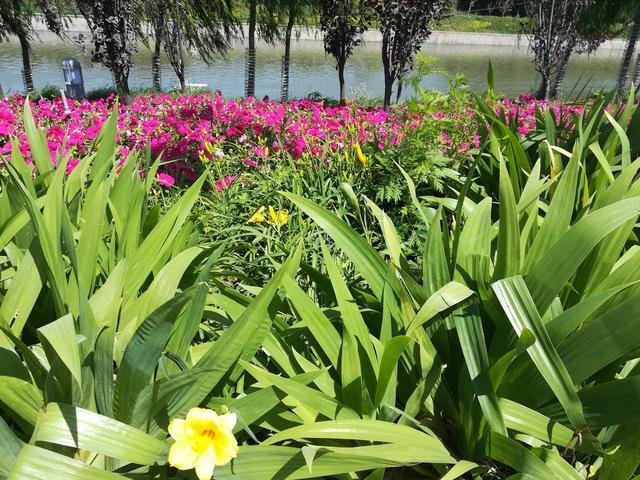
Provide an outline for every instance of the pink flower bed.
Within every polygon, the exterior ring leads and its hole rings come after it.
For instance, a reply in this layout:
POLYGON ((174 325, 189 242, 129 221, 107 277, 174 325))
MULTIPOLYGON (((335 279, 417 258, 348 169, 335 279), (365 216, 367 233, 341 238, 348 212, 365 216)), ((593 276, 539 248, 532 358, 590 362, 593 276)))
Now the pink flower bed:
POLYGON ((533 94, 520 96, 517 100, 504 99, 498 102, 494 108, 497 115, 500 115, 502 111, 508 125, 514 121, 518 121, 518 131, 523 138, 536 128, 536 109, 543 111, 547 110, 551 112, 557 125, 563 125, 567 126, 571 124, 574 115, 579 115, 584 109, 584 105, 574 104, 565 104, 555 101, 551 102, 536 100, 533 94))
MULTIPOLYGON (((165 172, 194 178, 193 161, 224 156, 228 146, 234 144, 234 154, 241 153, 245 165, 257 167, 270 151, 272 155, 284 151, 296 159, 304 155, 322 157, 328 149, 336 151, 356 142, 371 149, 383 149, 388 145, 397 145, 402 141, 407 129, 418 125, 418 120, 403 108, 397 108, 389 114, 378 108, 370 109, 352 105, 332 107, 308 100, 295 101, 288 103, 251 99, 238 101, 224 98, 217 94, 184 96, 174 99, 167 95, 151 95, 136 97, 130 106, 119 105, 118 138, 120 161, 124 160, 133 148, 144 150, 149 144, 153 157, 162 154, 165 161, 182 160, 165 165, 165 172)), ((69 169, 73 169, 81 157, 89 151, 113 107, 113 100, 72 102, 67 113, 61 99, 32 101, 33 116, 45 130, 50 152, 54 161, 59 155, 70 154, 69 169)), ((0 157, 10 151, 10 137, 18 137, 21 153, 30 161, 30 153, 23 127, 22 113, 24 99, 14 96, 0 102, 0 157)), ((168 180, 164 178, 161 183, 167 184, 168 180)))
MULTIPOLYGON (((241 100, 225 99, 218 94, 185 95, 175 99, 167 95, 149 95, 136 97, 130 106, 120 105, 117 130, 118 160, 122 164, 133 149, 144 151, 148 145, 154 158, 161 154, 165 163, 157 180, 161 186, 170 187, 176 180, 191 181, 196 177, 196 165, 229 157, 239 169, 256 169, 283 155, 323 159, 328 152, 338 152, 357 143, 368 154, 401 144, 409 132, 430 121, 427 138, 420 136, 426 148, 436 147, 453 159, 479 146, 481 142, 475 111, 468 105, 452 106, 445 103, 442 111, 420 117, 400 105, 387 114, 382 109, 351 105, 331 107, 318 102, 303 100, 284 103, 276 101, 251 99, 241 100)), ((82 157, 90 151, 102 126, 113 109, 114 100, 71 102, 67 112, 61 99, 35 101, 30 104, 37 123, 46 130, 46 137, 53 162, 63 155, 68 155, 67 170, 72 171, 82 157)), ((582 111, 583 106, 541 102, 529 95, 513 100, 505 99, 497 101, 493 106, 498 116, 503 114, 508 125, 516 121, 519 134, 526 137, 536 126, 536 109, 549 110, 558 124, 571 125, 572 117, 582 111)), ((11 150, 10 138, 16 137, 22 154, 30 164, 31 157, 23 125, 22 113, 25 100, 17 95, 0 101, 0 162, 11 150)), ((215 188, 225 190, 237 175, 234 167, 216 180, 215 188)))

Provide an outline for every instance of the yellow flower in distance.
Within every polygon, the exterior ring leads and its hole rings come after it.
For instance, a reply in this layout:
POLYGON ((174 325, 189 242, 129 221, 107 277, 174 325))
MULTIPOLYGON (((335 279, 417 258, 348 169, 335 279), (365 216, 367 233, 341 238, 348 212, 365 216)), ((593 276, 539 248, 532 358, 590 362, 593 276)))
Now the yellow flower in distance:
POLYGON ((226 413, 219 416, 214 410, 199 408, 192 408, 187 414, 185 419, 173 419, 169 426, 169 433, 176 442, 170 447, 169 458, 170 465, 180 470, 186 470, 195 469, 198 480, 209 480, 213 477, 214 466, 224 466, 237 456, 239 448, 233 432, 237 419, 235 413, 226 413))
POLYGON ((280 210, 276 211, 272 206, 269 206, 269 223, 279 228, 285 225, 288 221, 288 210, 280 210))
POLYGON ((355 143, 354 148, 356 155, 358 161, 361 166, 365 166, 367 163, 367 158, 363 153, 359 144, 360 143, 355 143))
POLYGON ((262 223, 266 222, 266 218, 264 215, 265 208, 266 207, 262 206, 251 216, 247 222, 250 223, 262 223))

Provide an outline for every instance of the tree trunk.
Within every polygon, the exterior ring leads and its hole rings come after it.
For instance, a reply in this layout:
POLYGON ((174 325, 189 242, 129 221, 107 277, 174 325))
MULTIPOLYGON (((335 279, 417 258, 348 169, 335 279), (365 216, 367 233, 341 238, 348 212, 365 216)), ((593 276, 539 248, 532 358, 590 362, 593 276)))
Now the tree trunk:
POLYGON ((635 89, 636 88, 637 90, 640 80, 640 54, 639 52, 636 58, 636 61, 633 79, 633 84, 635 89))
POLYGON ((339 89, 340 101, 340 105, 345 105, 346 101, 345 82, 344 72, 345 70, 345 61, 339 61, 338 64, 339 89))
POLYGON ((152 58, 152 66, 153 84, 154 90, 159 91, 161 90, 161 51, 164 32, 164 19, 162 15, 155 28, 155 39, 154 52, 152 58))
POLYGON ((568 55, 567 58, 563 60, 561 64, 559 65, 558 70, 550 86, 549 91, 549 99, 556 99, 561 92, 563 81, 565 77, 566 71, 569 61, 568 55))
POLYGON ((177 74, 180 84, 180 88, 183 92, 186 87, 185 72, 184 55, 182 41, 181 18, 181 13, 180 4, 179 0, 175 0, 174 5, 174 19, 176 31, 176 42, 178 66, 178 70, 177 74))
POLYGON ((131 101, 130 89, 128 83, 128 72, 126 72, 122 69, 117 69, 119 70, 114 70, 114 78, 117 92, 121 99, 124 104, 129 105, 131 101))
POLYGON ((25 36, 20 36, 19 39, 21 47, 23 66, 24 84, 26 92, 30 93, 34 91, 34 87, 32 73, 30 58, 30 48, 28 40, 25 36))
POLYGON ((385 79, 384 102, 384 108, 385 112, 389 112, 390 110, 392 94, 393 94, 393 86, 394 82, 392 78, 385 71, 385 79))
POLYGON ((390 108, 392 95, 393 91, 394 77, 391 71, 391 68, 389 54, 389 42, 388 33, 383 34, 382 51, 382 58, 384 73, 385 88, 384 91, 384 111, 389 112, 390 108))
POLYGON ((637 40, 640 34, 640 12, 638 12, 630 29, 628 39, 623 56, 620 68, 617 86, 618 95, 622 96, 625 95, 628 87, 630 68, 636 47, 637 40))
POLYGON ((541 81, 536 94, 536 99, 543 99, 548 101, 550 97, 550 77, 545 73, 541 73, 541 81))
POLYGON ((282 101, 285 102, 289 100, 289 74, 292 32, 296 18, 296 10, 294 4, 292 3, 289 9, 289 13, 285 36, 285 50, 283 62, 283 68, 282 101))
POLYGON ((399 80, 397 87, 396 103, 399 103, 402 95, 403 87, 403 81, 401 80, 399 80))
POLYGON ((257 0, 250 0, 249 24, 248 37, 248 53, 246 61, 247 62, 246 69, 246 96, 255 96, 255 60, 256 54, 255 37, 257 18, 257 0))

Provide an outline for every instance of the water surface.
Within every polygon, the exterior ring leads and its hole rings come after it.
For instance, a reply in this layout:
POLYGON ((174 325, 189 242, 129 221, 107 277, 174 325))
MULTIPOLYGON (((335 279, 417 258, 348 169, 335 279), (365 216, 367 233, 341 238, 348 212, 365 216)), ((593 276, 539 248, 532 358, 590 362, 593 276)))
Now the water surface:
MULTIPOLYGON (((536 77, 529 52, 523 48, 452 45, 426 45, 423 52, 438 57, 438 66, 453 74, 459 72, 465 75, 472 90, 482 92, 486 87, 486 75, 488 60, 493 62, 497 90, 511 96, 529 92, 536 86, 536 77)), ((323 95, 336 97, 338 92, 337 75, 332 58, 325 55, 320 40, 299 40, 293 44, 290 77, 290 96, 303 97, 312 92, 319 92, 323 95)), ((109 72, 101 65, 92 65, 88 51, 83 53, 75 44, 57 42, 46 44, 34 42, 32 56, 34 80, 37 89, 46 85, 63 86, 62 61, 66 56, 77 56, 82 61, 86 91, 112 83, 109 72)), ((240 96, 244 93, 245 71, 245 48, 238 42, 225 58, 220 58, 210 67, 197 57, 187 57, 187 79, 195 83, 206 83, 210 89, 220 89, 225 96, 240 96)), ((621 52, 614 50, 602 50, 593 55, 575 55, 570 64, 565 81, 565 94, 581 91, 586 84, 589 88, 614 88, 621 52)), ((371 43, 357 49, 347 65, 346 76, 347 92, 352 96, 356 94, 377 97, 382 95, 384 82, 378 43, 371 43)), ((283 48, 259 44, 257 56, 257 71, 256 92, 258 96, 279 97, 283 48)), ((22 90, 20 47, 17 43, 0 43, 0 81, 5 93, 22 90)), ((149 87, 151 83, 151 52, 143 47, 135 56, 130 79, 131 87, 149 87)), ((176 86, 176 79, 168 62, 163 59, 162 88, 169 89, 176 86)), ((446 91, 447 81, 438 76, 429 76, 424 81, 424 86, 446 91)))

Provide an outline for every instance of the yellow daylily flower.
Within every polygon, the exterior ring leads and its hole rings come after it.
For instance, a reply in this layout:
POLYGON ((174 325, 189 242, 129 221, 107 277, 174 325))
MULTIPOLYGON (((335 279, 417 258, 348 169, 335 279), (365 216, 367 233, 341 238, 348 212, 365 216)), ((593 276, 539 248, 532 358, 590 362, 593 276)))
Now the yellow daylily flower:
POLYGON ((285 225, 288 221, 288 210, 280 210, 276 211, 272 206, 269 206, 269 223, 279 228, 285 225))
POLYGON ((266 217, 264 215, 265 208, 266 207, 262 206, 251 216, 247 222, 248 223, 263 223, 267 221, 266 217))
POLYGON ((169 433, 176 442, 170 447, 169 458, 170 465, 180 470, 190 470, 195 468, 196 474, 199 480, 210 480, 213 475, 214 467, 226 465, 237 456, 239 448, 233 432, 237 419, 235 413, 226 413, 219 416, 214 410, 199 408, 192 408, 187 414, 185 419, 173 419, 169 426, 169 433))
POLYGON ((359 143, 355 142, 354 148, 356 155, 358 161, 361 166, 365 166, 367 163, 367 158, 363 153, 359 144, 359 143))

